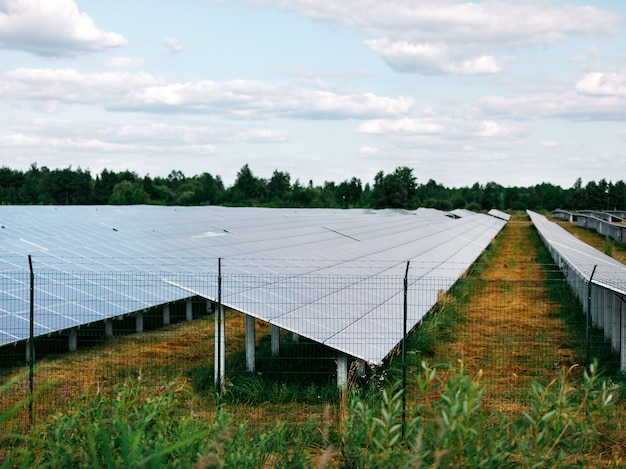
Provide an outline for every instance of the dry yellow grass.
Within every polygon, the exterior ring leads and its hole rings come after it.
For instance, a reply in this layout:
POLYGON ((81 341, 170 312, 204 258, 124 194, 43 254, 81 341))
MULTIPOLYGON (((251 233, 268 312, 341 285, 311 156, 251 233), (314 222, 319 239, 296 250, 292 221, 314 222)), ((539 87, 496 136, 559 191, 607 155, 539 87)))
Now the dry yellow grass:
POLYGON ((530 390, 531 381, 549 382, 561 366, 567 368, 573 365, 574 352, 567 346, 568 338, 564 325, 553 312, 560 306, 549 300, 544 282, 546 276, 544 268, 536 263, 536 251, 532 224, 525 215, 518 215, 509 222, 498 236, 492 259, 481 272, 481 278, 488 281, 480 291, 473 292, 470 303, 463 306, 467 318, 452 344, 441 344, 437 356, 450 356, 462 360, 472 373, 482 372, 481 382, 486 386, 485 405, 501 411, 519 412, 526 407, 522 396, 530 390))

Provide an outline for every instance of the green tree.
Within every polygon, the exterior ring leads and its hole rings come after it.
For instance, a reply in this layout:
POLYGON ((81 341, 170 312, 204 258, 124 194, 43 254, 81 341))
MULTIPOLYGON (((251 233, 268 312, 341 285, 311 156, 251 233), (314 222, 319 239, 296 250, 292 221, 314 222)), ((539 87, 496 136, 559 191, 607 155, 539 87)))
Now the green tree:
POLYGON ((346 208, 349 206, 354 207, 359 206, 361 197, 363 190, 362 184, 360 179, 353 177, 351 180, 340 183, 335 192, 336 202, 342 207, 346 208))
POLYGON ((623 180, 619 180, 614 184, 613 184, 610 191, 609 196, 610 209, 622 209, 626 208, 626 184, 623 180))
POLYGON ((482 203, 481 205, 483 210, 498 209, 502 210, 505 208, 503 203, 504 201, 504 189, 501 185, 494 182, 488 182, 483 189, 482 203))
POLYGON ((230 191, 230 201, 235 204, 240 205, 258 205, 260 199, 262 199, 265 193, 265 180, 255 177, 247 164, 245 164, 238 173, 235 181, 230 191))
POLYGON ((87 204, 92 202, 92 179, 89 171, 83 171, 80 167, 74 171, 71 166, 67 168, 48 171, 43 174, 41 189, 44 203, 53 204, 87 204))
POLYGON ((21 171, 13 170, 3 165, 0 169, 0 204, 16 204, 20 202, 19 192, 25 181, 25 176, 21 171))
POLYGON ((267 185, 267 197, 271 204, 279 206, 283 206, 288 199, 291 188, 290 176, 289 173, 276 170, 274 170, 273 174, 267 185))
POLYGON ((413 175, 411 169, 406 167, 401 167, 396 169, 393 173, 385 175, 383 171, 379 171, 375 177, 373 192, 374 203, 377 208, 404 208, 408 209, 416 207, 416 179, 413 175))
POLYGON ((120 205, 143 204, 148 201, 148 196, 142 186, 141 182, 137 181, 133 182, 125 180, 118 183, 114 186, 113 190, 108 202, 113 205, 120 205))
POLYGON ((223 198, 225 189, 224 190, 224 185, 220 176, 214 176, 207 172, 205 172, 196 178, 200 186, 199 203, 214 205, 218 205, 223 198))
POLYGON ((136 173, 129 171, 125 171, 117 173, 110 171, 105 168, 96 178, 94 183, 93 200, 95 204, 106 204, 112 195, 115 185, 123 181, 128 181, 133 183, 140 180, 136 173))

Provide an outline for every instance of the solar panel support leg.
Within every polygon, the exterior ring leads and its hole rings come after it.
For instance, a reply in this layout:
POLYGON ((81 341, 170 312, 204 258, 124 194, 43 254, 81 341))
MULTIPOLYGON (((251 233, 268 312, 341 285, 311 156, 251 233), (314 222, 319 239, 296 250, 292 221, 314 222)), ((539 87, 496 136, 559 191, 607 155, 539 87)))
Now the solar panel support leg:
POLYGON ((187 298, 186 301, 186 320, 189 321, 193 320, 193 306, 191 298, 187 298))
POLYGON ((246 359, 247 371, 253 373, 255 372, 255 318, 246 314, 246 359))
POLYGON ((76 328, 72 328, 71 330, 70 328, 69 339, 69 352, 75 352, 77 349, 77 330, 76 328))
POLYGON ((163 307, 163 325, 166 326, 170 325, 171 323, 170 305, 166 303, 163 307))
POLYGON ((340 390, 344 390, 347 384, 348 370, 348 362, 347 355, 343 354, 339 354, 337 358, 337 385, 340 390))
POLYGON ((144 328, 143 327, 143 311, 142 313, 141 311, 136 314, 136 332, 139 333, 143 333, 144 328))
POLYGON ((218 305, 215 316, 215 334, 214 349, 215 357, 214 362, 216 365, 214 368, 214 384, 218 389, 221 388, 224 382, 225 374, 225 315, 223 306, 218 305))
POLYGON ((271 328, 271 352, 272 356, 278 356, 279 354, 280 338, 280 329, 278 326, 272 325, 271 328))
POLYGON ((111 318, 107 318, 105 321, 105 336, 108 337, 112 337, 113 335, 113 319, 111 318))
POLYGON ((619 317, 619 323, 620 335, 619 339, 620 345, 620 369, 622 372, 626 372, 626 321, 623 320, 623 304, 620 304, 619 317))

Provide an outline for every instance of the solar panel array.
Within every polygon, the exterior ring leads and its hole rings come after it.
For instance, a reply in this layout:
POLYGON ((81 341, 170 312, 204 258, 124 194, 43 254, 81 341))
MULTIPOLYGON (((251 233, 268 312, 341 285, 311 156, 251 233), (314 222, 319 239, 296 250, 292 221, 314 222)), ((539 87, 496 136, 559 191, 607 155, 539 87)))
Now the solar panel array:
POLYGON ((527 212, 550 251, 552 256, 567 276, 571 271, 575 271, 581 280, 588 282, 593 274, 593 282, 622 294, 626 294, 626 266, 620 262, 587 244, 576 237, 557 224, 549 220, 544 216, 528 210, 527 212))
MULTIPOLYGON (((371 363, 380 363, 402 338, 402 322, 398 311, 403 297, 402 283, 382 284, 377 280, 384 276, 402 278, 410 260, 409 282, 417 292, 420 282, 443 278, 442 289, 447 289, 472 264, 506 222, 498 218, 471 212, 456 220, 437 210, 397 211, 199 207, 113 206, 29 207, 3 206, 0 210, 0 346, 28 338, 28 255, 32 255, 36 276, 54 273, 55 290, 39 292, 36 309, 47 308, 46 315, 38 315, 35 336, 109 318, 198 294, 209 299, 217 300, 218 257, 222 259, 222 275, 230 279, 223 287, 222 301, 228 306, 371 363), (333 282, 314 282, 324 276, 334 278, 333 282), (86 283, 84 273, 94 273, 86 283)), ((412 328, 436 302, 437 291, 430 288, 430 292, 411 302, 408 328, 412 328)))
POLYGON ((593 326, 603 330, 605 339, 610 341, 612 349, 620 354, 620 369, 626 373, 626 343, 623 332, 623 304, 626 297, 626 266, 620 262, 588 245, 542 215, 527 211, 553 258, 563 273, 568 283, 578 298, 586 317, 593 326))

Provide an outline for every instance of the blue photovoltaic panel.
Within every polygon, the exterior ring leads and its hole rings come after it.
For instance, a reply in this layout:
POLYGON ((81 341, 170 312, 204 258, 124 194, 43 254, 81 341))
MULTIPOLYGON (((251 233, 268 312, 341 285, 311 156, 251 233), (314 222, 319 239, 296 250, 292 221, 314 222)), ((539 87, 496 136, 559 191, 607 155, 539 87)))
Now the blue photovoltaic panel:
POLYGON ((194 293, 215 301, 217 294, 217 258, 223 258, 222 274, 229 279, 223 287, 222 301, 230 307, 372 363, 379 363, 401 340, 403 295, 401 279, 410 260, 409 281, 413 296, 409 313, 409 327, 413 327, 436 302, 438 290, 447 290, 474 261, 507 222, 499 218, 462 210, 455 218, 431 208, 412 211, 381 210, 281 209, 210 207, 90 206, 5 206, 0 208, 0 279, 0 346, 28 338, 28 255, 32 255, 36 274, 50 277, 52 287, 37 290, 36 307, 45 311, 36 327, 36 334, 44 334, 178 300, 194 293))

